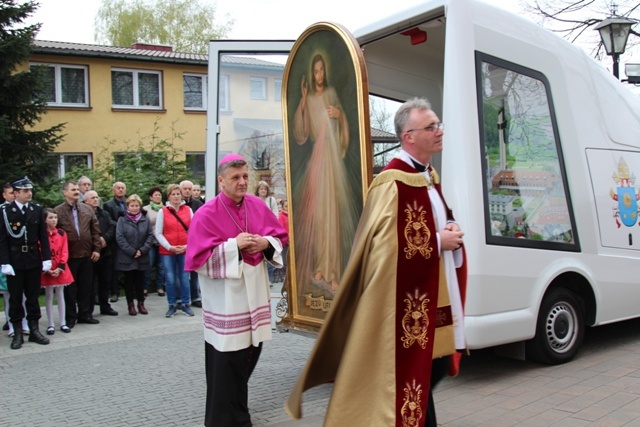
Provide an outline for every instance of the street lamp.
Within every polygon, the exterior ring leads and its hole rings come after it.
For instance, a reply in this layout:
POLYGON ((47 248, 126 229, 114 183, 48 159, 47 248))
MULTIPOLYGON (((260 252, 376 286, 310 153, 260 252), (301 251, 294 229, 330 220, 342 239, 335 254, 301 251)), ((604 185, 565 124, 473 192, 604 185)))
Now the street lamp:
POLYGON ((616 78, 619 78, 619 55, 624 53, 631 27, 636 22, 629 19, 616 16, 612 16, 607 18, 598 24, 594 29, 598 30, 603 44, 605 48, 607 55, 612 56, 613 62, 613 73, 616 78))

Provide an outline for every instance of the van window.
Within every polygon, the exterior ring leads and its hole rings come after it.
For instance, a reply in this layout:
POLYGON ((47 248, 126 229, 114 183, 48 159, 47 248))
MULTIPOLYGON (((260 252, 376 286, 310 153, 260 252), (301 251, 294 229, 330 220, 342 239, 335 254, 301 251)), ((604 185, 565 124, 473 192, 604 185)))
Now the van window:
POLYGON ((482 159, 486 239, 489 244, 532 247, 575 251, 579 250, 556 123, 548 82, 542 74, 491 56, 477 53, 476 61, 482 159))

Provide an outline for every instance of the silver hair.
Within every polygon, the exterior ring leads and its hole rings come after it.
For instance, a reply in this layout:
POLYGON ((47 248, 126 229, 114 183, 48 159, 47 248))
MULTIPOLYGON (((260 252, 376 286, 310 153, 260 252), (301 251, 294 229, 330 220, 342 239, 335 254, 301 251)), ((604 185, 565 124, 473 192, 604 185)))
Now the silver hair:
POLYGON ((401 105, 397 111, 394 118, 394 123, 396 134, 399 140, 402 141, 402 135, 405 131, 405 128, 410 118, 410 115, 413 110, 419 110, 430 111, 432 108, 430 102, 425 98, 411 98, 401 105))

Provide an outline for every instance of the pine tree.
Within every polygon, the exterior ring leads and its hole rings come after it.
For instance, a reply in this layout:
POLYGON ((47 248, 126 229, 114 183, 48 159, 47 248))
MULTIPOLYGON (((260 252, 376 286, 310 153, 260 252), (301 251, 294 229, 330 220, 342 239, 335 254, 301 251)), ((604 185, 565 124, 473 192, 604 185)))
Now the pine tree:
POLYGON ((45 83, 43 69, 37 67, 27 68, 34 40, 41 25, 23 26, 23 21, 34 12, 38 4, 30 0, 24 3, 13 0, 0 0, 0 184, 25 175, 36 183, 40 183, 47 177, 51 176, 56 166, 56 158, 50 155, 63 137, 59 134, 63 128, 62 124, 43 130, 34 130, 34 126, 41 120, 41 115, 46 114, 46 104, 41 96, 45 83))

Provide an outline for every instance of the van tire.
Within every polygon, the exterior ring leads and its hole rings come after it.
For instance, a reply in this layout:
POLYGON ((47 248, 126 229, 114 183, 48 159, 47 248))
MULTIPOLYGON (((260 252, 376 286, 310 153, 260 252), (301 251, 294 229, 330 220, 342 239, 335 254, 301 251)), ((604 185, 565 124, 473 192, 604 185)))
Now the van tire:
POLYGON ((536 334, 533 339, 526 342, 526 351, 527 357, 535 361, 551 365, 566 363, 573 359, 577 353, 583 341, 585 329, 584 315, 584 304, 582 298, 573 292, 565 288, 554 288, 544 298, 541 305, 536 325, 536 334))

